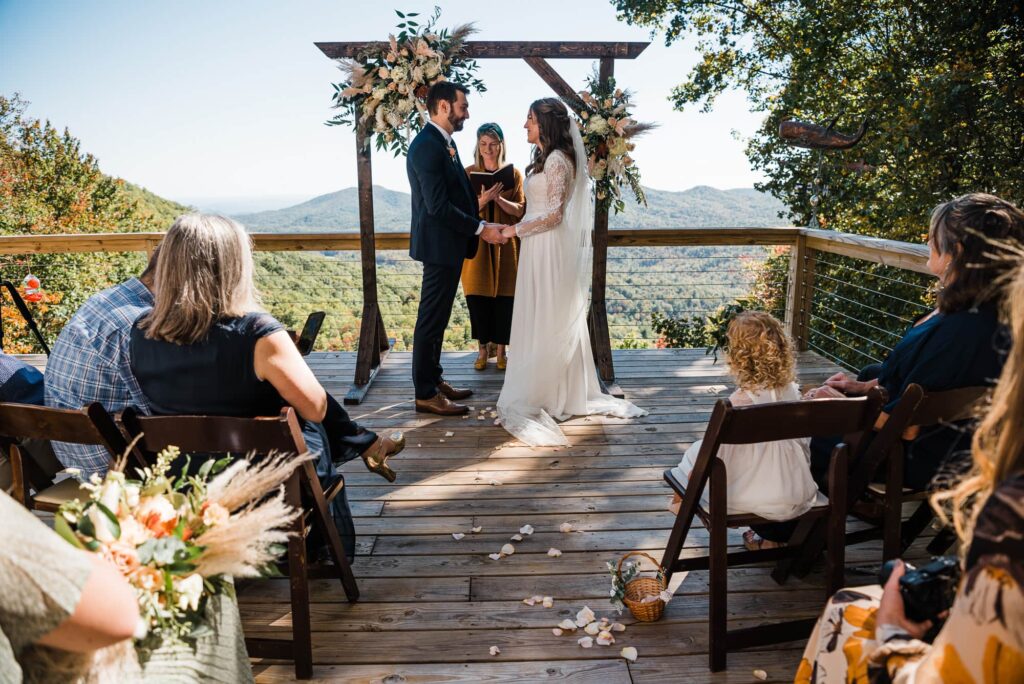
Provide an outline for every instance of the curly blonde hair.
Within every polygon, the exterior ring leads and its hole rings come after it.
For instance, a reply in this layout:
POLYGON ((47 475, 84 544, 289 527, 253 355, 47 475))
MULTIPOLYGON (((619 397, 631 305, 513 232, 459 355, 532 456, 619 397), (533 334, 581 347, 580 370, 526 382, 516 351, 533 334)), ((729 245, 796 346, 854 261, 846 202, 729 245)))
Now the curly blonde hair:
POLYGON ((795 358, 792 344, 779 321, 767 313, 756 311, 747 311, 739 314, 731 321, 727 329, 728 347, 726 359, 739 388, 752 391, 781 388, 795 381, 795 358))

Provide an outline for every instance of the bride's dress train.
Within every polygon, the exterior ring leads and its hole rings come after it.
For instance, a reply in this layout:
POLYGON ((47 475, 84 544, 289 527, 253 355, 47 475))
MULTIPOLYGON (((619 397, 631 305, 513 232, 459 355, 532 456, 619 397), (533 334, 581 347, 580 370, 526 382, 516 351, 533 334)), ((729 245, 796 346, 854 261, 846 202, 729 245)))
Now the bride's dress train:
POLYGON ((522 240, 516 286, 507 371, 497 407, 500 422, 509 433, 530 446, 556 446, 569 444, 557 422, 575 416, 602 414, 626 418, 646 415, 646 411, 627 401, 604 394, 601 390, 589 338, 587 315, 592 264, 590 234, 593 225, 591 195, 582 143, 573 125, 573 135, 580 178, 576 178, 571 160, 561 151, 554 151, 547 159, 543 170, 528 177, 526 184, 527 212, 517 229, 522 240))

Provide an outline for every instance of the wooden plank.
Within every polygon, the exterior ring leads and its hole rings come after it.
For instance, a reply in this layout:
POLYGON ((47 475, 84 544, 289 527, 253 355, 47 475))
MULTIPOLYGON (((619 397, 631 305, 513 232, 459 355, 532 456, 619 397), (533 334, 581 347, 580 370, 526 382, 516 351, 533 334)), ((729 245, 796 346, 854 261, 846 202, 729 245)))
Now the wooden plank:
POLYGON ((927 267, 928 249, 926 245, 909 243, 861 235, 816 229, 802 229, 802 234, 806 236, 807 246, 812 249, 867 260, 873 262, 926 274, 931 274, 927 267))
POLYGON ((560 97, 578 113, 588 110, 585 104, 576 92, 551 66, 543 57, 525 57, 524 60, 554 91, 560 97))
MULTIPOLYGON (((310 579, 311 602, 343 603, 347 605, 378 604, 390 602, 423 601, 468 602, 470 587, 470 577, 435 577, 426 582, 414 577, 371 577, 357 571, 357 579, 360 591, 359 604, 348 604, 340 582, 336 579, 310 579)), ((239 581, 238 592, 241 606, 251 602, 274 602, 287 605, 289 598, 288 579, 267 579, 239 581)))
MULTIPOLYGON (((631 680, 625 661, 620 659, 586 661, 572 660, 543 660, 530 662, 437 664, 431 663, 414 663, 395 665, 325 665, 315 667, 313 682, 347 684, 435 684, 439 682, 474 684, 534 684, 539 681, 555 680, 572 684, 629 684, 631 680)), ((257 665, 254 669, 256 683, 261 684, 276 684, 294 681, 294 669, 287 665, 257 665)))
POLYGON ((728 670, 712 673, 707 670, 707 656, 699 655, 643 657, 628 665, 633 684, 664 684, 668 682, 685 682, 689 684, 750 684, 757 681, 780 682, 792 682, 802 653, 802 645, 778 646, 762 649, 730 652, 728 658, 728 670), (756 670, 764 670, 768 679, 760 680, 752 674, 756 670))
MULTIPOLYGON (((479 59, 488 58, 522 58, 526 57, 588 59, 607 57, 623 59, 636 59, 648 46, 650 42, 552 41, 466 41, 463 53, 466 57, 479 59)), ((377 52, 389 49, 388 43, 381 41, 360 41, 356 42, 315 42, 316 47, 330 59, 355 58, 362 53, 369 51, 377 52)))

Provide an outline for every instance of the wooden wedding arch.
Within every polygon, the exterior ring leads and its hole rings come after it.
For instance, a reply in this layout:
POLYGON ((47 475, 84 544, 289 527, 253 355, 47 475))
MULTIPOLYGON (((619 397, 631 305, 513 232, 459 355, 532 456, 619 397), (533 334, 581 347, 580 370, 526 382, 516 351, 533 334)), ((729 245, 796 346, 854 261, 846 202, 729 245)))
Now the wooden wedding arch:
MULTIPOLYGON (((360 404, 378 372, 383 358, 391 348, 378 302, 371 152, 368 131, 356 126, 357 171, 363 298, 363 308, 354 381, 344 400, 346 404, 360 404)), ((615 59, 634 59, 646 49, 650 42, 553 42, 467 41, 464 51, 467 57, 478 59, 522 59, 570 106, 579 113, 584 107, 575 90, 556 72, 546 59, 599 59, 599 78, 605 82, 613 76, 615 59)), ((599 206, 595 212, 592 297, 589 319, 591 342, 601 380, 614 395, 623 396, 615 382, 606 307, 606 282, 609 214, 607 207, 599 206)), ((386 42, 319 42, 314 44, 330 59, 354 58, 369 49, 386 49, 386 42)))

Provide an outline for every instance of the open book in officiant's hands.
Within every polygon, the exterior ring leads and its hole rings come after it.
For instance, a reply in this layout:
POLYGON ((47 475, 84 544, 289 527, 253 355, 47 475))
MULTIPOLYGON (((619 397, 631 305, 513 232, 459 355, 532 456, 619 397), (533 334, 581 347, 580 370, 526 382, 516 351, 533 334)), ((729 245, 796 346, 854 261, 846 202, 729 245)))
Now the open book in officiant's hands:
POLYGON ((471 184, 475 195, 479 196, 483 189, 489 188, 498 183, 502 183, 505 189, 510 189, 514 187, 515 181, 514 166, 510 163, 508 163, 494 172, 480 171, 474 171, 469 174, 471 184))

